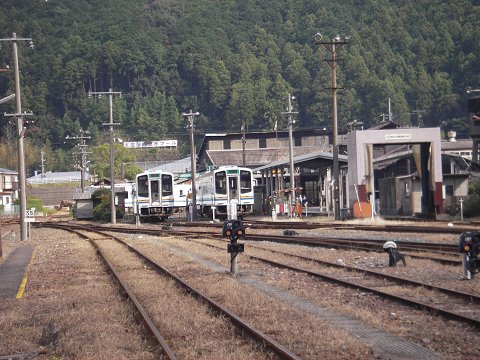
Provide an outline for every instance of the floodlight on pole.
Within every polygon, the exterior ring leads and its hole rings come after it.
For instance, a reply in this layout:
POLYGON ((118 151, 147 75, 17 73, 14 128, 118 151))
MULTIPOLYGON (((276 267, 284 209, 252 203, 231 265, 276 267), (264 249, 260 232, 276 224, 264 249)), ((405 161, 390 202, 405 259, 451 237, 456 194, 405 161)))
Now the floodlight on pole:
POLYGON ((293 152, 293 125, 295 122, 294 116, 299 113, 293 111, 292 101, 296 98, 290 94, 288 94, 288 101, 287 112, 281 113, 287 116, 289 135, 289 153, 290 189, 291 187, 290 194, 290 200, 289 205, 296 205, 295 184, 295 173, 293 157, 294 157, 293 152))
POLYGON ((110 170, 111 192, 111 223, 116 225, 116 215, 115 198, 115 194, 114 183, 115 185, 114 176, 114 132, 114 126, 119 126, 122 124, 113 122, 113 96, 118 94, 121 98, 121 92, 115 92, 110 88, 108 92, 89 92, 87 97, 91 98, 95 94, 99 99, 103 95, 108 95, 109 99, 109 123, 104 123, 101 125, 109 127, 110 137, 110 170))
POLYGON ((186 117, 188 121, 187 127, 190 128, 191 155, 191 181, 192 193, 191 191, 192 199, 191 205, 192 207, 192 212, 190 215, 190 220, 192 221, 196 220, 196 186, 195 182, 196 172, 196 154, 194 140, 194 123, 195 117, 201 114, 198 112, 193 113, 191 109, 189 113, 182 113, 182 116, 186 117))
POLYGON ((338 135, 337 104, 336 94, 338 90, 336 80, 336 72, 337 62, 341 60, 337 58, 337 50, 342 45, 349 44, 351 36, 347 35, 342 39, 339 34, 329 40, 323 40, 322 34, 318 33, 314 35, 315 44, 322 45, 331 53, 331 59, 324 60, 331 66, 332 72, 332 85, 330 89, 332 90, 332 133, 333 167, 334 201, 334 210, 335 220, 340 219, 339 187, 339 172, 338 149, 338 135))
POLYGON ((31 38, 17 38, 16 33, 12 33, 12 38, 0 38, 0 42, 7 41, 12 42, 12 51, 14 66, 15 92, 16 106, 16 110, 15 114, 5 114, 5 116, 15 116, 17 119, 17 131, 18 165, 19 196, 20 204, 20 240, 28 240, 26 217, 26 174, 25 167, 24 144, 24 126, 23 117, 26 115, 33 115, 30 113, 22 113, 21 104, 20 82, 20 78, 18 60, 18 54, 17 41, 29 41, 29 46, 33 49, 33 43, 31 38))

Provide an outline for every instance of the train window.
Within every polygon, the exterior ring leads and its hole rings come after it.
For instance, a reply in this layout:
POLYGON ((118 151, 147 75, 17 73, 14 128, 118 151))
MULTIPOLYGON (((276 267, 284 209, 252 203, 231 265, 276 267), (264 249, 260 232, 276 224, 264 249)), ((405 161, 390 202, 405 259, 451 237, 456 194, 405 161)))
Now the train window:
POLYGON ((245 193, 250 192, 252 191, 251 182, 251 172, 243 170, 241 170, 240 173, 240 179, 241 193, 245 193))
POLYGON ((173 187, 172 183, 173 183, 171 175, 162 174, 162 196, 166 196, 174 194, 173 193, 173 187))
POLYGON ((226 194, 226 175, 225 171, 220 171, 215 174, 215 192, 219 194, 226 194))
POLYGON ((148 189, 148 176, 146 175, 142 175, 137 178, 137 196, 140 197, 147 197, 149 196, 148 189))
POLYGON ((237 178, 235 177, 230 177, 229 180, 230 184, 229 186, 231 190, 236 190, 237 188, 237 178))
POLYGON ((156 180, 154 180, 150 182, 151 186, 151 192, 152 200, 154 201, 158 201, 159 197, 159 182, 156 180))

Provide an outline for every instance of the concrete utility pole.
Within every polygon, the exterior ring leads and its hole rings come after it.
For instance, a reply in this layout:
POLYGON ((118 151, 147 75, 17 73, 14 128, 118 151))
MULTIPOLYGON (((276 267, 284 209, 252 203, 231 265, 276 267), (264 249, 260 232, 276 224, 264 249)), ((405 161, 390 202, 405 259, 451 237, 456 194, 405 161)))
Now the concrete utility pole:
POLYGON ((243 123, 241 128, 242 134, 242 159, 243 167, 246 167, 246 155, 245 151, 246 143, 245 124, 243 123))
POLYGON ((195 117, 201 114, 198 112, 193 113, 191 109, 189 113, 182 113, 182 116, 186 117, 188 121, 187 127, 190 128, 191 155, 191 177, 192 193, 191 191, 192 197, 192 204, 191 202, 192 209, 191 218, 190 216, 191 221, 196 221, 196 189, 195 185, 196 169, 196 154, 194 140, 194 123, 195 117))
POLYGON ((422 118, 422 114, 420 113, 424 113, 427 111, 425 110, 421 110, 417 108, 417 109, 411 111, 412 114, 415 115, 416 115, 417 123, 417 127, 422 127, 423 125, 422 118))
POLYGON ((45 153, 42 149, 41 151, 41 177, 43 177, 45 172, 45 163, 46 161, 44 155, 45 157, 45 153))
POLYGON ((101 125, 109 127, 110 137, 110 170, 111 192, 111 223, 116 225, 116 209, 115 205, 114 172, 114 126, 120 126, 120 123, 113 123, 113 95, 117 95, 121 96, 121 92, 115 92, 110 88, 108 92, 89 92, 89 98, 93 95, 98 95, 98 98, 105 94, 109 96, 109 123, 104 123, 101 125))
POLYGON ((331 59, 325 60, 331 66, 332 72, 332 88, 331 86, 332 94, 332 136, 333 158, 333 171, 334 201, 335 221, 340 219, 339 188, 339 172, 338 149, 337 108, 337 102, 336 95, 337 91, 336 74, 337 62, 341 60, 337 58, 337 49, 343 45, 348 44, 350 40, 350 36, 346 35, 343 40, 338 34, 332 40, 322 41, 322 35, 318 32, 314 37, 316 43, 325 47, 331 54, 331 59))
POLYGON ((295 184, 295 173, 293 157, 293 125, 295 122, 294 115, 298 114, 298 112, 293 112, 292 101, 296 98, 288 93, 288 101, 287 112, 283 112, 282 114, 287 115, 288 126, 289 132, 289 157, 290 185, 291 189, 290 194, 290 205, 296 205, 295 184))
POLYGON ((68 140, 79 140, 81 141, 77 144, 80 148, 80 152, 81 158, 80 163, 81 164, 77 165, 80 169, 81 173, 81 191, 83 194, 84 190, 84 181, 86 165, 88 164, 87 159, 87 154, 89 154, 90 153, 86 151, 87 144, 86 146, 86 139, 91 139, 91 137, 90 136, 86 136, 83 134, 88 133, 82 129, 80 131, 80 135, 79 135, 72 137, 67 135, 66 138, 68 140))
POLYGON ((27 240, 26 206, 26 177, 24 151, 24 124, 23 117, 29 115, 34 115, 31 113, 22 113, 21 104, 20 81, 18 57, 17 41, 29 41, 30 48, 33 48, 33 43, 31 38, 17 38, 16 33, 12 33, 12 37, 0 39, 0 42, 5 41, 10 41, 12 44, 12 50, 14 65, 15 91, 16 107, 16 114, 3 114, 6 116, 13 116, 17 118, 17 127, 18 135, 17 139, 18 157, 18 173, 19 189, 20 211, 20 240, 27 240))

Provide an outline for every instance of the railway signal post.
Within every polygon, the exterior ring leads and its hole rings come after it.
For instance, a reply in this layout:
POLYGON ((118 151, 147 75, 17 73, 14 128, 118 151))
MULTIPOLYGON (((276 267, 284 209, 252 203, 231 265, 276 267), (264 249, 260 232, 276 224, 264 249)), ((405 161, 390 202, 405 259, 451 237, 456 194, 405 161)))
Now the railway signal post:
POLYGON ((461 234, 459 241, 459 251, 462 255, 463 279, 469 280, 473 279, 474 275, 480 272, 480 259, 478 258, 480 251, 480 232, 465 232, 461 234))
POLYGON ((237 243, 238 238, 245 236, 245 227, 240 220, 230 219, 230 220, 226 220, 223 226, 222 235, 225 237, 229 238, 230 242, 227 246, 227 250, 231 257, 231 262, 230 273, 235 276, 237 272, 237 257, 238 253, 244 252, 244 243, 237 243))

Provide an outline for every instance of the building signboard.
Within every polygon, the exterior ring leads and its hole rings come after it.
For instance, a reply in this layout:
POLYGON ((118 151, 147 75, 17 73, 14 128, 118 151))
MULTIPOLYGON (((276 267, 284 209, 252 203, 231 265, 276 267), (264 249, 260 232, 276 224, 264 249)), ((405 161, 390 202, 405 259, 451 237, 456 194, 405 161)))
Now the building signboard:
POLYGON ((411 134, 386 134, 385 136, 385 140, 388 141, 400 141, 411 140, 411 134))
POLYGON ((129 148, 144 148, 165 147, 176 147, 177 145, 177 140, 161 140, 159 141, 148 141, 128 142, 124 142, 124 147, 129 148))

